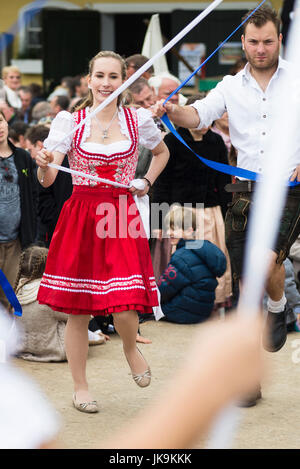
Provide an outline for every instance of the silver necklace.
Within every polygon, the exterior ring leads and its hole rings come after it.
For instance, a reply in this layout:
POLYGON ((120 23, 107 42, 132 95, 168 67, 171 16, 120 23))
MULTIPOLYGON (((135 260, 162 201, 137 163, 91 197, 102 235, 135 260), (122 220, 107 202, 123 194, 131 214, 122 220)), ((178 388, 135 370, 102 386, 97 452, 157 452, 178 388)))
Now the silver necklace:
POLYGON ((113 116, 110 122, 106 128, 104 129, 103 129, 97 116, 96 117, 97 120, 100 128, 102 131, 102 135, 103 143, 108 137, 108 132, 110 127, 116 116, 118 112, 118 109, 116 109, 116 111, 113 116))

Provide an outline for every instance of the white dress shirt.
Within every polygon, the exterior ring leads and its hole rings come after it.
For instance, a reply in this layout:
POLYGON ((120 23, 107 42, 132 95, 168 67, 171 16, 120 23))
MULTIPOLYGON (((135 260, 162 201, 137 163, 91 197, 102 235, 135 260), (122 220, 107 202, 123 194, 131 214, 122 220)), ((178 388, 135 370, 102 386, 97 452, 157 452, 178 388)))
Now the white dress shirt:
MULTIPOLYGON (((225 76, 221 82, 203 100, 197 101, 191 105, 198 111, 200 122, 199 128, 208 127, 215 120, 221 117, 226 110, 228 112, 230 136, 232 144, 237 151, 237 166, 259 173, 263 171, 265 154, 272 148, 274 140, 283 137, 279 135, 274 135, 273 129, 276 121, 285 117, 279 111, 277 95, 281 92, 281 82, 278 78, 286 73, 291 74, 291 81, 293 77, 291 64, 279 57, 278 67, 271 79, 266 90, 264 92, 249 71, 249 62, 244 69, 234 76, 225 76)), ((295 151, 290 160, 287 174, 291 175, 296 166, 300 163, 300 142, 295 142, 295 151)))

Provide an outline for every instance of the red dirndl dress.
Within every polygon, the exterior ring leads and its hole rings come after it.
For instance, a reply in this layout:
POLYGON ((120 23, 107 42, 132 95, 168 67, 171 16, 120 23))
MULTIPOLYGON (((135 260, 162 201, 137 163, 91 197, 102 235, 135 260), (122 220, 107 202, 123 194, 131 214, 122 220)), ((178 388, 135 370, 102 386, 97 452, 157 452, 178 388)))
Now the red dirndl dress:
MULTIPOLYGON (((128 310, 135 310, 141 313, 152 313, 152 307, 158 305, 156 281, 154 277, 148 242, 134 199, 130 192, 126 189, 96 183, 87 179, 72 175, 74 187, 72 195, 69 200, 65 202, 50 244, 46 267, 39 289, 38 298, 39 303, 46 304, 54 310, 70 314, 107 315, 128 310)), ((70 151, 68 153, 70 168, 126 184, 133 180, 138 156, 138 131, 136 110, 123 108, 131 140, 130 150, 112 155, 90 154, 80 146, 84 125, 74 135, 70 151)), ((77 124, 85 117, 85 109, 72 114, 77 124)))

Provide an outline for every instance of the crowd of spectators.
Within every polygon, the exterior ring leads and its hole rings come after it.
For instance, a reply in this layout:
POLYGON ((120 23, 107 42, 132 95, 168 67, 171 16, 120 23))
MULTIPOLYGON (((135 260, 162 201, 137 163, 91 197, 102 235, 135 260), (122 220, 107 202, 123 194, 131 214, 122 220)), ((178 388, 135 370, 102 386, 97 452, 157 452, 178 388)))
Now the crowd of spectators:
MULTIPOLYGON (((203 238, 216 245, 226 258, 227 267, 220 275, 215 287, 216 299, 209 312, 230 308, 237 298, 232 303, 232 293, 238 293, 238 289, 232 283, 229 258, 224 239, 224 219, 228 197, 224 190, 228 177, 220 176, 187 151, 183 145, 178 142, 158 116, 153 118, 163 135, 170 152, 169 163, 150 191, 150 201, 160 204, 167 203, 171 208, 175 204, 190 204, 196 212, 196 206, 204 204, 204 212, 198 211, 198 222, 199 226, 195 227, 195 238, 203 238), (205 219, 206 231, 199 230, 205 219), (195 181, 190 185, 186 180, 195 181)), ((0 91, 0 111, 8 125, 8 139, 12 146, 30 154, 33 168, 36 170, 35 160, 37 153, 43 146, 43 142, 47 138, 52 121, 60 111, 74 112, 76 108, 88 94, 88 83, 87 76, 83 74, 75 77, 63 77, 60 83, 48 96, 38 83, 23 85, 20 71, 14 66, 3 67, 2 76, 4 85, 0 91)), ((72 193, 72 183, 70 174, 59 172, 55 183, 50 187, 45 189, 32 179, 34 198, 35 223, 36 231, 22 248, 26 248, 33 243, 48 248, 63 204, 72 193)), ((203 133, 192 129, 177 129, 197 152, 214 160, 219 160, 225 163, 235 164, 235 151, 230 142, 227 113, 203 133)), ((146 72, 129 87, 124 104, 151 110, 156 102, 169 96, 180 84, 179 78, 169 73, 156 74, 151 66, 146 72)), ((154 227, 149 241, 156 281, 165 287, 164 278, 169 275, 171 257, 175 248, 171 237, 163 231, 164 220, 160 217, 159 225, 154 227)), ((152 153, 141 145, 135 177, 140 178, 146 174, 152 158, 152 153)), ((148 58, 139 53, 126 58, 127 78, 147 62, 148 58)), ((204 97, 205 93, 189 97, 176 92, 169 102, 182 105, 204 97)), ((234 75, 245 66, 245 59, 240 59, 229 73, 234 75)), ((18 257, 15 256, 13 270, 18 272, 18 257)), ((67 155, 62 165, 68 167, 67 155)), ((180 322, 189 321, 184 317, 180 322)), ((5 270, 3 262, 0 268, 5 270)))

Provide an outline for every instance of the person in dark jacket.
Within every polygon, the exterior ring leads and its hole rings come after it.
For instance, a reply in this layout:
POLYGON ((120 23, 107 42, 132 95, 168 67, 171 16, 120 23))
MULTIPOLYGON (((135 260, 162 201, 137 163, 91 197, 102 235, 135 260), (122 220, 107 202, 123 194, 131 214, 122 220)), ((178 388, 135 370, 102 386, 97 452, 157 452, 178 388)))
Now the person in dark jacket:
MULTIPOLYGON (((13 287, 18 273, 20 252, 34 242, 36 234, 37 206, 37 180, 35 174, 35 165, 28 152, 23 149, 15 147, 8 139, 8 124, 3 113, 0 110, 0 268, 6 276, 9 282, 13 287)), ((9 307, 6 297, 0 287, 0 301, 7 307, 9 307)))
MULTIPOLYGON (((45 188, 39 184, 38 211, 38 216, 43 228, 43 241, 46 247, 49 247, 52 237, 55 228, 62 208, 64 203, 72 195, 72 179, 70 174, 65 172, 59 171, 53 184, 49 187, 45 188)), ((26 134, 26 139, 32 158, 35 159, 37 152, 43 148, 43 142, 48 136, 50 129, 43 125, 37 125, 30 128, 26 134)), ((62 164, 63 167, 69 168, 67 155, 62 164)))
POLYGON ((172 322, 184 324, 200 323, 209 318, 214 307, 215 291, 218 283, 216 277, 223 275, 226 269, 226 257, 218 247, 209 241, 195 239, 197 223, 195 210, 184 207, 174 206, 167 217, 167 222, 170 226, 171 239, 172 245, 176 248, 166 269, 158 281, 158 285, 161 297, 161 307, 166 319, 172 322), (186 219, 191 212, 190 220, 186 219))

